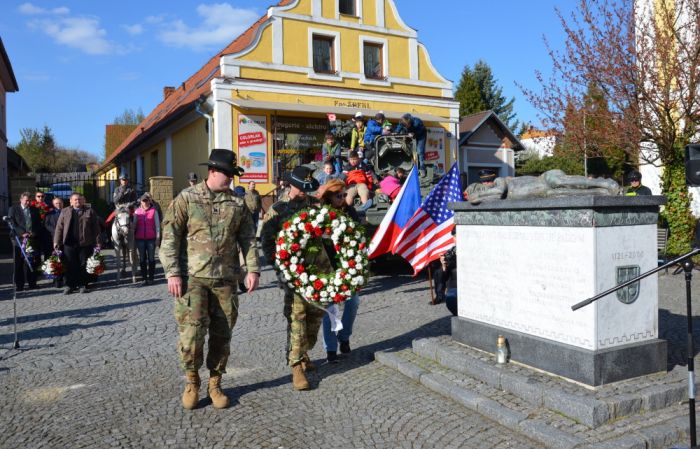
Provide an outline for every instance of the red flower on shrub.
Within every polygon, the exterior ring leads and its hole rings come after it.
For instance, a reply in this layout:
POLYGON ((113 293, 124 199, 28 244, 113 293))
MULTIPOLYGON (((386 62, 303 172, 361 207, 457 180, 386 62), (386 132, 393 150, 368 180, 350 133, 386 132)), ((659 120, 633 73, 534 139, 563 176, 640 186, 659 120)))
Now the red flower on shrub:
POLYGON ((323 282, 319 279, 318 279, 313 282, 313 286, 315 290, 321 290, 324 286, 323 282))
POLYGON ((333 211, 330 211, 329 214, 330 219, 333 220, 337 218, 337 214, 333 211))
POLYGON ((285 229, 287 229, 291 226, 290 222, 286 222, 283 224, 283 228, 285 229))
POLYGON ((306 231, 308 232, 312 232, 314 227, 313 226, 311 223, 307 222, 304 226, 306 231))
POLYGON ((291 251, 296 252, 300 250, 301 248, 301 246, 297 243, 293 243, 290 247, 291 251))
POLYGON ((306 212, 302 212, 299 216, 301 220, 305 221, 308 217, 308 214, 306 212))
POLYGON ((315 237, 321 237, 323 234, 323 232, 321 228, 317 227, 314 227, 312 232, 315 237))
POLYGON ((301 265, 297 265, 296 273, 298 274, 302 274, 305 270, 304 266, 300 264, 301 265))
POLYGON ((356 261, 353 259, 352 259, 348 261, 348 266, 351 268, 355 268, 356 264, 356 261))
POLYGON ((278 255, 279 259, 284 260, 288 259, 289 258, 289 254, 288 251, 284 250, 280 250, 278 253, 278 255))

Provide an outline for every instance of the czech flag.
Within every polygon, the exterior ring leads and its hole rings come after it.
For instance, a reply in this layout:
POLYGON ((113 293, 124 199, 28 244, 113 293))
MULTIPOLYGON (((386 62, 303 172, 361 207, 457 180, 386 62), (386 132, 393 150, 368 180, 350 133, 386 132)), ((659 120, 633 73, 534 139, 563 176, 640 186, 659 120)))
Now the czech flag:
POLYGON ((408 261, 414 269, 414 276, 430 262, 437 259, 448 250, 456 245, 452 232, 454 225, 454 212, 447 207, 449 203, 463 201, 460 184, 459 171, 456 161, 449 172, 443 177, 408 221, 401 232, 396 238, 393 245, 393 253, 399 255, 408 261))
POLYGON ((421 203, 420 187, 418 177, 418 173, 414 165, 402 187, 381 223, 375 233, 370 243, 368 258, 372 259, 394 250, 394 243, 410 219, 418 209, 421 203))

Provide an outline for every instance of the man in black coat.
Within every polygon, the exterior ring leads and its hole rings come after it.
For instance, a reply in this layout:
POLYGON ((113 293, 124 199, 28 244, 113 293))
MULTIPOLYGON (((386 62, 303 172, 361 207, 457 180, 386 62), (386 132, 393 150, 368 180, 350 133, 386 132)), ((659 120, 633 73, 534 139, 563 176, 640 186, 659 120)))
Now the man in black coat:
MULTIPOLYGON (((58 197, 54 197, 52 202, 53 208, 50 212, 46 214, 44 221, 44 226, 49 236, 51 244, 50 247, 53 252, 53 242, 55 231, 56 225, 60 214, 64 206, 62 198, 58 197)), ((58 288, 61 288, 63 284, 63 274, 62 276, 56 277, 53 281, 53 285, 58 288)))
POLYGON ((30 289, 36 288, 38 266, 37 259, 40 255, 37 239, 41 224, 40 216, 36 208, 30 206, 31 193, 27 192, 23 192, 20 196, 19 205, 15 205, 9 208, 8 216, 14 226, 18 238, 21 244, 24 244, 25 240, 33 247, 34 252, 27 255, 34 271, 30 270, 24 257, 21 248, 17 246, 14 236, 11 236, 14 249, 14 280, 17 292, 24 290, 26 280, 30 289))

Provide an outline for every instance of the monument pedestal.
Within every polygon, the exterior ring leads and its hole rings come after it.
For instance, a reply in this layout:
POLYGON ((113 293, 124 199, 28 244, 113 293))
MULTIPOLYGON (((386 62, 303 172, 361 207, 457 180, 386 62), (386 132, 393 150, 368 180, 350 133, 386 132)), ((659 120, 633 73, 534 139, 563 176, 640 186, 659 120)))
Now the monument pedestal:
POLYGON ((658 339, 658 278, 654 275, 575 312, 570 309, 572 305, 657 266, 656 246, 658 207, 666 200, 662 197, 578 196, 561 198, 492 201, 476 206, 465 203, 453 204, 457 230, 458 315, 452 322, 454 340, 485 351, 495 352, 497 335, 504 335, 508 340, 511 359, 542 370, 592 386, 599 385, 666 370, 666 342, 658 339))

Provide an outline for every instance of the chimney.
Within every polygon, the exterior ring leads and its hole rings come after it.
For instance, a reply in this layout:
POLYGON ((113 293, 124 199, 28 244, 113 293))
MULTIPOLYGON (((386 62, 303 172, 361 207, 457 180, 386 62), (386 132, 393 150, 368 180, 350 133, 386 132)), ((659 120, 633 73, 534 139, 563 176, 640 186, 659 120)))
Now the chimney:
POLYGON ((175 87, 171 86, 165 86, 163 89, 163 99, 167 99, 175 90, 175 87))

